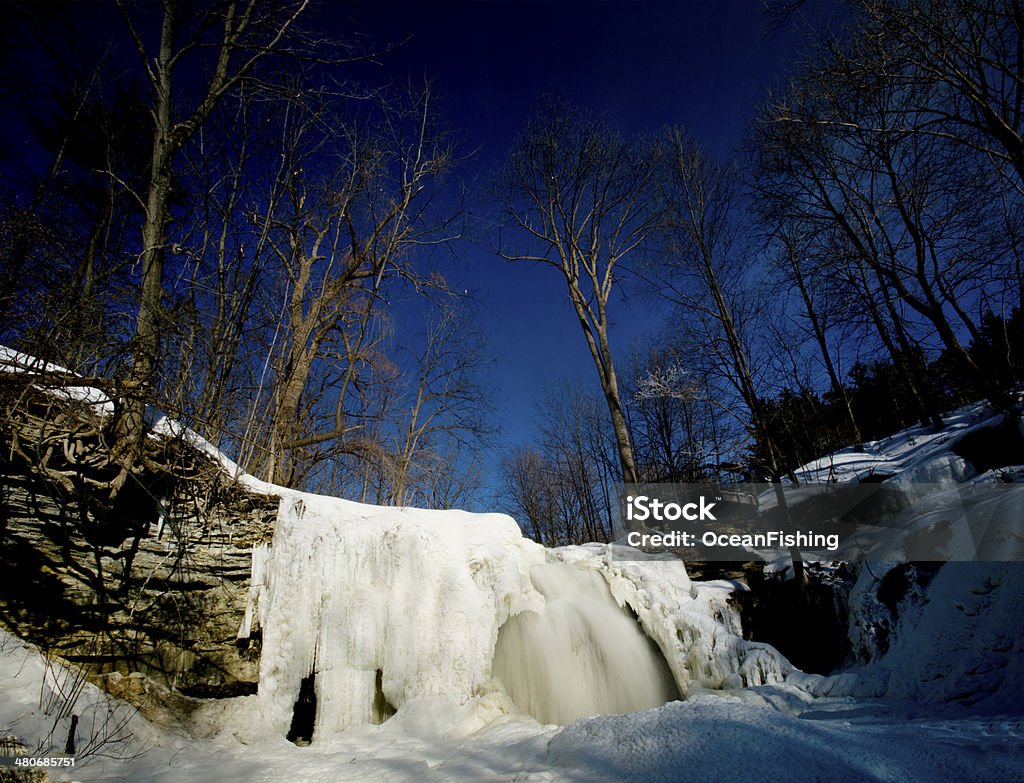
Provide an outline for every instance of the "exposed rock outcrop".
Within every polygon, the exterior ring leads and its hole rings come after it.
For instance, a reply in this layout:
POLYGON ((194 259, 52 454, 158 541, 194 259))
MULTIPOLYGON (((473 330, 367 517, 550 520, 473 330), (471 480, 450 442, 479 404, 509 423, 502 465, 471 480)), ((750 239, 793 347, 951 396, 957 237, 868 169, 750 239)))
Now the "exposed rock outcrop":
POLYGON ((150 455, 110 503, 102 490, 105 420, 86 404, 65 401, 56 408, 51 394, 22 386, 16 399, 4 394, 4 415, 0 421, 0 559, 6 577, 0 581, 0 622, 15 633, 72 662, 84 664, 93 674, 142 672, 165 686, 193 696, 237 695, 254 691, 258 675, 258 629, 249 639, 237 640, 248 597, 253 547, 271 539, 278 498, 254 494, 235 484, 211 459, 177 438, 150 435, 150 455))

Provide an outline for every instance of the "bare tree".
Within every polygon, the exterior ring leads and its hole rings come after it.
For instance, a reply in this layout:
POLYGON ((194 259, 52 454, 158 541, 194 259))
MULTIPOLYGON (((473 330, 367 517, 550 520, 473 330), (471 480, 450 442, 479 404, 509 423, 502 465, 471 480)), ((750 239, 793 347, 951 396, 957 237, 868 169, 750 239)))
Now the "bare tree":
POLYGON ((578 384, 566 383, 549 390, 538 410, 540 440, 536 447, 521 446, 514 449, 501 460, 504 483, 503 499, 512 514, 528 523, 527 533, 548 546, 609 540, 612 532, 612 508, 619 467, 615 440, 604 415, 602 398, 586 394, 578 384))
MULTIPOLYGON (((706 387, 702 373, 690 365, 675 345, 659 346, 634 360, 632 370, 632 393, 629 408, 631 430, 641 478, 644 482, 678 481, 694 483, 704 480, 716 461, 716 445, 711 433, 706 387)), ((671 338, 678 343, 678 330, 673 328, 671 338)))
POLYGON ((359 120, 329 115, 322 107, 303 112, 295 106, 284 119, 281 152, 287 164, 279 169, 283 197, 255 219, 264 228, 275 267, 281 271, 280 318, 273 355, 273 400, 269 408, 270 444, 266 459, 267 479, 284 484, 293 484, 312 463, 312 449, 325 448, 317 459, 345 453, 376 455, 384 447, 368 435, 363 394, 369 366, 380 360, 382 339, 386 336, 385 289, 407 284, 417 291, 445 291, 443 278, 417 275, 411 260, 416 247, 448 240, 446 221, 432 222, 427 215, 433 183, 454 161, 450 141, 438 131, 429 84, 402 103, 398 99, 365 106, 359 120), (314 155, 321 155, 331 174, 318 182, 314 155), (325 136, 324 127, 336 129, 325 136))
POLYGON ((859 447, 863 439, 851 403, 849 394, 828 341, 829 312, 827 306, 823 307, 820 302, 821 296, 815 297, 816 290, 825 286, 816 286, 814 280, 809 278, 803 257, 806 253, 807 245, 791 226, 783 226, 777 236, 779 246, 777 263, 783 268, 786 279, 796 286, 807 325, 826 371, 832 393, 841 403, 853 443, 859 447))
POLYGON ((933 334, 960 370, 995 397, 999 396, 964 345, 962 335, 978 340, 978 317, 968 314, 973 302, 1001 296, 1018 260, 1014 233, 1004 231, 1005 215, 1016 211, 1002 177, 991 166, 989 157, 945 134, 917 129, 947 98, 935 82, 903 80, 900 69, 876 63, 878 70, 851 72, 850 60, 878 43, 856 37, 848 52, 835 53, 802 76, 783 96, 766 104, 757 126, 759 153, 759 194, 765 214, 778 231, 798 231, 818 243, 819 274, 838 275, 861 294, 863 309, 903 374, 928 422, 941 426, 916 343, 933 334))
MULTIPOLYGON (((703 325, 706 349, 721 359, 723 368, 747 410, 754 430, 766 430, 749 340, 754 313, 742 298, 749 285, 744 278, 751 270, 740 244, 740 212, 735 171, 711 161, 702 149, 679 129, 669 131, 668 145, 672 155, 667 156, 662 192, 669 215, 665 241, 673 262, 660 265, 658 281, 662 284, 661 294, 703 325)), ((781 475, 781 466, 774 461, 774 454, 769 454, 768 470, 775 476, 781 475)))
POLYGON ((436 459, 431 460, 419 473, 416 503, 428 508, 447 509, 457 508, 473 510, 485 485, 481 455, 476 446, 466 446, 455 440, 439 450, 435 450, 436 459))
MULTIPOLYGON (((734 170, 713 162, 701 148, 677 128, 669 132, 668 144, 672 154, 666 157, 666 169, 662 180, 662 194, 668 213, 666 233, 667 246, 673 261, 660 270, 661 294, 680 307, 682 312, 698 321, 704 331, 706 350, 716 357, 749 414, 749 432, 762 448, 760 457, 775 488, 780 509, 788 508, 780 485, 784 472, 796 484, 796 476, 783 462, 759 388, 751 340, 756 331, 757 309, 747 277, 750 271, 741 241, 742 218, 734 170)), ((798 549, 790 550, 798 580, 803 580, 803 565, 798 549)))
POLYGON ((212 117, 204 131, 203 146, 191 145, 182 150, 182 174, 195 184, 189 220, 181 220, 172 250, 182 267, 175 304, 182 318, 174 325, 180 342, 163 353, 170 354, 162 388, 162 404, 216 446, 237 452, 250 399, 259 397, 252 374, 262 358, 262 336, 268 329, 263 301, 270 295, 275 277, 271 265, 270 225, 253 219, 258 207, 275 213, 287 195, 284 168, 294 162, 278 152, 278 141, 272 132, 278 114, 287 112, 292 96, 273 100, 244 84, 224 102, 226 111, 212 117))
MULTIPOLYGON (((848 102, 839 99, 837 93, 808 87, 793 88, 782 101, 771 103, 758 123, 758 207, 777 231, 797 231, 816 240, 814 275, 841 281, 848 295, 854 293, 860 309, 891 356, 915 400, 922 422, 942 426, 916 347, 907 330, 907 319, 898 311, 894 279, 901 277, 903 256, 885 219, 889 217, 883 179, 855 148, 848 146, 845 127, 816 120, 824 110, 821 104, 845 108, 848 102)), ((819 78, 819 70, 808 76, 812 83, 819 78)))
POLYGON ((517 251, 503 246, 499 251, 505 259, 538 262, 554 267, 561 275, 596 368, 614 432, 623 481, 631 484, 638 476, 609 338, 610 310, 626 259, 640 254, 657 223, 651 188, 657 156, 657 146, 625 140, 606 125, 565 101, 545 99, 516 142, 498 184, 505 212, 519 239, 517 251))
MULTIPOLYGON (((445 508, 456 499, 464 499, 466 493, 459 488, 458 459, 461 450, 471 452, 489 432, 485 422, 485 397, 475 377, 482 363, 482 345, 466 318, 454 307, 441 309, 427 324, 422 352, 417 362, 415 388, 406 407, 405 420, 400 422, 400 433, 394 455, 388 502, 405 506, 418 497, 427 503, 440 500, 445 508)), ((470 479, 476 472, 472 471, 460 477, 470 479)))
MULTIPOLYGON (((110 63, 102 56, 88 67, 67 57, 58 43, 52 57, 65 78, 43 111, 35 110, 28 121, 39 153, 47 159, 47 168, 19 185, 26 194, 13 196, 19 186, 11 186, 11 197, 0 209, 0 229, 4 232, 0 263, 0 336, 7 344, 16 344, 32 354, 88 374, 109 371, 115 352, 117 325, 120 321, 119 290, 130 266, 128 224, 140 214, 126 190, 139 184, 146 164, 137 152, 140 125, 147 117, 132 86, 118 83, 110 73, 110 63)), ((22 178, 8 171, 14 182, 22 178)))
POLYGON ((854 45, 841 51, 843 73, 862 82, 884 73, 902 89, 917 93, 922 85, 929 87, 928 99, 916 102, 903 130, 950 140, 966 150, 981 152, 984 157, 1016 176, 1017 187, 1024 187, 1024 62, 1024 10, 1016 0, 918 0, 909 3, 892 0, 858 0, 852 4, 858 24, 854 45))
POLYGON ((510 513, 517 519, 528 526, 524 532, 544 546, 554 546, 565 543, 554 497, 555 492, 552 480, 554 471, 539 451, 527 446, 518 446, 503 457, 501 463, 503 482, 502 499, 510 513))
POLYGON ((141 235, 139 306, 131 367, 115 425, 115 454, 123 466, 111 489, 116 492, 126 479, 138 455, 144 432, 144 411, 147 397, 155 383, 160 353, 161 314, 164 292, 164 261, 168 243, 169 209, 179 153, 200 129, 229 92, 254 71, 261 62, 288 42, 310 0, 293 0, 283 3, 262 3, 257 0, 237 0, 196 8, 171 0, 162 0, 155 45, 148 42, 147 21, 123 0, 119 4, 129 35, 136 46, 149 89, 152 126, 151 160, 147 182, 138 196, 144 211, 141 235), (207 52, 213 57, 197 98, 187 104, 187 92, 178 75, 185 62, 206 59, 207 52))

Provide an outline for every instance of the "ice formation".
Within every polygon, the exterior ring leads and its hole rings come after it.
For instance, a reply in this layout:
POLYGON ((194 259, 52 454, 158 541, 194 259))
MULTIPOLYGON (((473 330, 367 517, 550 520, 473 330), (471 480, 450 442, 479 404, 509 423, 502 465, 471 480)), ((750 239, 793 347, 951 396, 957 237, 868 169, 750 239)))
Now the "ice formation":
POLYGON ((631 615, 613 601, 606 582, 598 572, 564 563, 545 563, 531 568, 531 580, 545 599, 543 610, 523 612, 509 619, 499 633, 494 659, 494 675, 501 680, 516 706, 545 723, 568 724, 579 718, 600 714, 618 714, 657 707, 679 696, 675 683, 662 655, 631 615))
POLYGON ((539 599, 529 582, 528 567, 543 560, 543 548, 523 539, 514 521, 506 516, 385 508, 305 495, 282 500, 259 607, 263 638, 259 694, 266 719, 280 733, 287 732, 303 678, 315 673, 317 703, 316 732, 328 734, 355 724, 373 722, 381 699, 395 708, 422 697, 445 697, 463 704, 486 689, 494 645, 501 622, 539 599))
POLYGON ((260 610, 262 593, 268 581, 267 571, 270 551, 269 544, 263 544, 253 547, 252 555, 250 585, 247 605, 237 637, 240 641, 248 639, 257 628, 262 628, 259 615, 260 610))
POLYGON ((680 562, 618 562, 604 545, 547 550, 523 537, 514 521, 506 515, 378 507, 291 492, 282 501, 270 549, 254 552, 254 578, 243 632, 255 622, 264 630, 259 693, 263 715, 276 732, 287 733, 304 678, 315 675, 315 737, 325 736, 349 726, 380 721, 393 710, 423 710, 423 703, 486 704, 491 717, 518 709, 544 721, 564 723, 586 715, 650 708, 697 688, 719 688, 779 681, 792 669, 784 659, 768 647, 741 640, 736 615, 725 601, 733 583, 693 584, 680 562))
POLYGON ((951 562, 942 565, 928 584, 909 591, 901 601, 895 619, 878 598, 879 574, 885 574, 893 564, 876 563, 862 569, 850 596, 851 618, 851 642, 854 650, 873 659, 866 664, 823 679, 810 689, 820 695, 870 697, 886 695, 920 702, 982 705, 991 710, 1017 711, 1024 696, 1024 642, 1018 632, 1024 622, 1024 564, 1017 562, 951 562), (878 626, 893 623, 881 650, 874 634, 878 626))

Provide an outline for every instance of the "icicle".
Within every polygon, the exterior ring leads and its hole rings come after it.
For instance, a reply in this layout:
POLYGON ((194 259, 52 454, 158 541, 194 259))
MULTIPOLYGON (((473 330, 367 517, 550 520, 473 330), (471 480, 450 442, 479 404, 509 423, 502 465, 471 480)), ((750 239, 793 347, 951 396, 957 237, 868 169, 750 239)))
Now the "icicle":
POLYGON ((258 605, 263 631, 259 694, 265 717, 283 735, 287 733, 303 679, 315 673, 317 738, 353 725, 374 722, 414 698, 439 697, 463 704, 489 685, 491 659, 499 626, 514 612, 538 600, 526 573, 531 564, 544 560, 543 548, 523 539, 516 523, 506 516, 384 508, 313 496, 282 500, 258 605))
POLYGON ((267 567, 269 556, 269 544, 263 544, 253 548, 252 557, 250 587, 244 616, 237 635, 237 639, 249 639, 254 631, 254 619, 257 628, 261 628, 263 624, 262 617, 262 607, 260 601, 261 596, 266 587, 267 567))

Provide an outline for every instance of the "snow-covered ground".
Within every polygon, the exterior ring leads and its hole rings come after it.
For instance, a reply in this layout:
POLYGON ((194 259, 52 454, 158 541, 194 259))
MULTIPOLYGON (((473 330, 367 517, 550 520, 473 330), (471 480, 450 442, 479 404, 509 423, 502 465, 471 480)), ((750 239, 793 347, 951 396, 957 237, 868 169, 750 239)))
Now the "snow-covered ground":
MULTIPOLYGON (((185 720, 152 722, 8 634, 0 635, 0 733, 17 737, 33 754, 62 750, 72 713, 79 716, 77 767, 50 771, 52 780, 109 781, 677 781, 1004 781, 1024 779, 1024 681, 1018 632, 1024 623, 1024 571, 1019 564, 955 564, 964 570, 940 570, 918 601, 906 607, 888 650, 869 665, 827 678, 801 673, 771 647, 742 640, 729 582, 692 583, 678 561, 614 558, 606 545, 547 550, 523 538, 513 520, 505 516, 376 507, 284 490, 247 477, 207 443, 186 435, 248 488, 282 497, 273 543, 253 552, 254 580, 242 634, 259 625, 263 633, 260 691, 256 696, 205 702, 185 720), (592 711, 578 690, 598 681, 611 711, 631 709, 636 691, 659 677, 664 681, 650 692, 681 697, 662 706, 626 714, 583 717, 567 726, 543 725, 525 712, 573 717, 592 711), (316 726, 311 745, 298 746, 285 738, 304 677, 316 675, 316 726), (649 640, 624 648, 625 625, 635 634, 637 623, 649 640), (532 615, 552 622, 513 624, 532 615), (385 706, 394 716, 375 726, 385 706)), ((957 413, 944 434, 913 430, 803 468, 804 476, 851 478, 870 472, 938 476, 960 459, 949 452, 950 435, 986 424, 985 410, 976 405, 957 413)), ((867 608, 877 588, 863 571, 854 596, 867 608)), ((158 428, 173 433, 174 423, 154 415, 158 428)))
MULTIPOLYGON (((399 714, 381 726, 355 726, 301 748, 261 723, 256 696, 211 703, 194 721, 194 730, 215 737, 156 727, 87 684, 77 706, 85 723, 105 718, 111 708, 125 742, 98 746, 96 754, 79 758, 75 769, 50 773, 53 780, 216 783, 302 780, 311 782, 528 781, 754 781, 927 781, 988 782, 1021 780, 1024 769, 1024 721, 1019 714, 982 713, 949 707, 924 709, 916 703, 896 700, 814 698, 792 684, 698 694, 646 712, 583 719, 566 728, 544 726, 523 717, 504 716, 468 735, 454 725, 437 725, 429 715, 399 714)), ((6 635, 0 645, 0 723, 21 737, 45 736, 54 723, 38 706, 47 693, 44 658, 6 635)))
POLYGON ((973 403, 957 410, 944 417, 945 426, 940 432, 923 425, 913 426, 881 440, 865 442, 860 450, 850 446, 805 465, 795 471, 799 480, 811 483, 860 480, 873 476, 889 476, 907 482, 934 484, 949 480, 961 480, 965 474, 964 460, 950 451, 950 445, 968 432, 999 424, 1004 419, 1004 414, 995 414, 983 403, 973 403))

